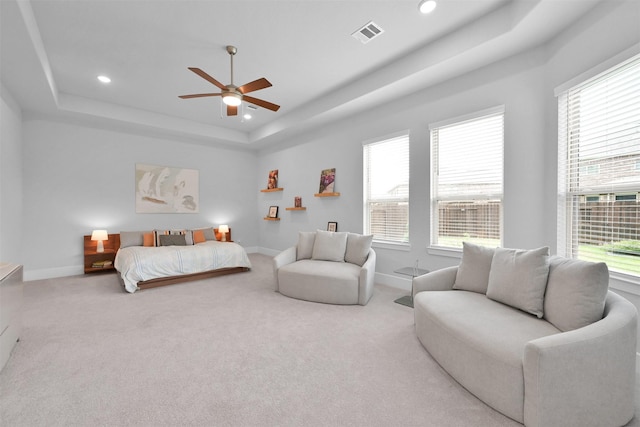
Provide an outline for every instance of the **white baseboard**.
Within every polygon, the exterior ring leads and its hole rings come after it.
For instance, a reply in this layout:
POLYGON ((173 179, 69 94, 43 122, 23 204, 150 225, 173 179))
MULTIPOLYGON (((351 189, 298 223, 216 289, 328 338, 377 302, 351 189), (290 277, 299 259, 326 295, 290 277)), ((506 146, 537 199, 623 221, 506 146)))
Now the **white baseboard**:
POLYGON ((399 277, 394 275, 376 272, 375 277, 375 283, 384 285, 404 290, 411 293, 411 279, 399 277))
POLYGON ((48 279, 62 277, 80 275, 84 274, 84 267, 82 264, 77 266, 72 266, 53 268, 46 269, 26 270, 24 271, 23 280, 28 281, 48 279))

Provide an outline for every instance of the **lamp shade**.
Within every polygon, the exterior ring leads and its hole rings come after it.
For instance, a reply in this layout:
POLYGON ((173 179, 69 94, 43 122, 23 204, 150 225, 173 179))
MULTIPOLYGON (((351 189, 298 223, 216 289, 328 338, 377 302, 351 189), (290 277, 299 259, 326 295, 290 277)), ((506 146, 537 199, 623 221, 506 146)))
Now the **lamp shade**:
POLYGON ((108 240, 108 234, 106 230, 93 230, 91 237, 92 242, 93 241, 97 241, 97 245, 96 252, 100 253, 104 252, 104 246, 103 241, 108 240))
POLYGON ((226 241, 227 233, 229 232, 229 228, 228 225, 224 224, 223 225, 219 225, 218 230, 218 231, 221 235, 221 241, 226 241))
POLYGON ((92 241, 101 241, 108 240, 108 234, 106 230, 93 230, 91 238, 92 241))

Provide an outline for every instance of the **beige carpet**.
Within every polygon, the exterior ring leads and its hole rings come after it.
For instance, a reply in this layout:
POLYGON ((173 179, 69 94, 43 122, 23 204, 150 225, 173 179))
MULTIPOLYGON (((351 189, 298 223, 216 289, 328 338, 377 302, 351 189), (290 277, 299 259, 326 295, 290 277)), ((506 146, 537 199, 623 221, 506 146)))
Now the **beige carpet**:
POLYGON ((0 374, 0 425, 5 426, 415 426, 519 426, 482 403, 448 376, 420 345, 414 334, 412 309, 392 302, 404 292, 379 285, 368 306, 333 306, 290 299, 274 292, 270 257, 252 253, 252 272, 126 294, 114 274, 71 277, 25 283, 24 333, 5 369, 0 374))

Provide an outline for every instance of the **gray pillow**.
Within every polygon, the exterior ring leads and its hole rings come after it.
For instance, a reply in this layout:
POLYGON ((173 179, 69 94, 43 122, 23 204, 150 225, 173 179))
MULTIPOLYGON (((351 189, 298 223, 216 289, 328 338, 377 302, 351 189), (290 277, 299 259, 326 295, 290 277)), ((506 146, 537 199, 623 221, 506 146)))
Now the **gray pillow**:
POLYGON ((313 248, 315 240, 316 232, 299 232, 299 236, 297 246, 296 256, 296 260, 306 259, 310 259, 312 256, 313 248))
POLYGON ((544 296, 549 270, 549 247, 544 247, 532 250, 523 250, 496 248, 492 261, 487 290, 487 297, 535 315, 539 318, 543 318, 544 308, 544 296))
POLYGON ((120 248, 124 248, 132 246, 143 246, 144 242, 144 238, 143 237, 144 233, 148 233, 151 231, 120 231, 120 248))
POLYGON ((554 256, 550 260, 550 267, 544 302, 544 318, 562 331, 567 331, 577 329, 602 319, 609 281, 609 272, 606 264, 602 262, 596 263, 554 256))
POLYGON ((453 289, 463 290, 486 294, 487 290, 492 260, 494 255, 495 249, 481 246, 466 242, 463 242, 463 252, 461 262, 458 268, 454 284, 453 289))
POLYGON ((169 234, 171 235, 160 235, 159 238, 160 242, 160 246, 186 246, 186 242, 185 235, 169 234))
POLYGON ((344 259, 346 262, 362 266, 367 259, 371 246, 373 235, 364 235, 353 233, 347 233, 347 241, 344 259))
POLYGON ((317 229, 312 254, 312 260, 323 260, 340 262, 344 262, 345 250, 346 252, 347 232, 330 232, 317 229))
POLYGON ((204 228, 194 229, 191 231, 203 231, 204 236, 207 241, 213 240, 217 240, 215 236, 214 231, 212 227, 208 227, 204 228))

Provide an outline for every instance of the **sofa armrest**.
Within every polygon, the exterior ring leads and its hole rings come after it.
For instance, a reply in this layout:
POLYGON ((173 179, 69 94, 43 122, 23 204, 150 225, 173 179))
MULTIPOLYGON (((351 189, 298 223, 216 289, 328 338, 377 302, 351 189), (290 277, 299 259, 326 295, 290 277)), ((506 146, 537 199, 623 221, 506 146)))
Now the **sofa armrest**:
POLYGON ((375 251, 373 249, 369 249, 369 253, 367 259, 361 268, 360 272, 359 283, 358 304, 365 306, 373 294, 375 277, 376 255, 375 251))
POLYGON ((604 426, 625 425, 634 415, 634 396, 637 314, 635 306, 620 296, 608 291, 603 319, 582 328, 537 339, 526 344, 523 363, 525 388, 524 421, 526 426, 604 426))
POLYGON ((290 264, 296 261, 297 250, 297 246, 293 246, 286 249, 274 257, 272 261, 273 271, 275 278, 275 290, 278 291, 279 290, 278 277, 278 270, 285 265, 290 264))
POLYGON ((434 271, 414 278, 412 279, 412 297, 415 297, 416 294, 423 291, 434 291, 451 290, 455 281, 458 268, 458 266, 454 266, 434 271))

